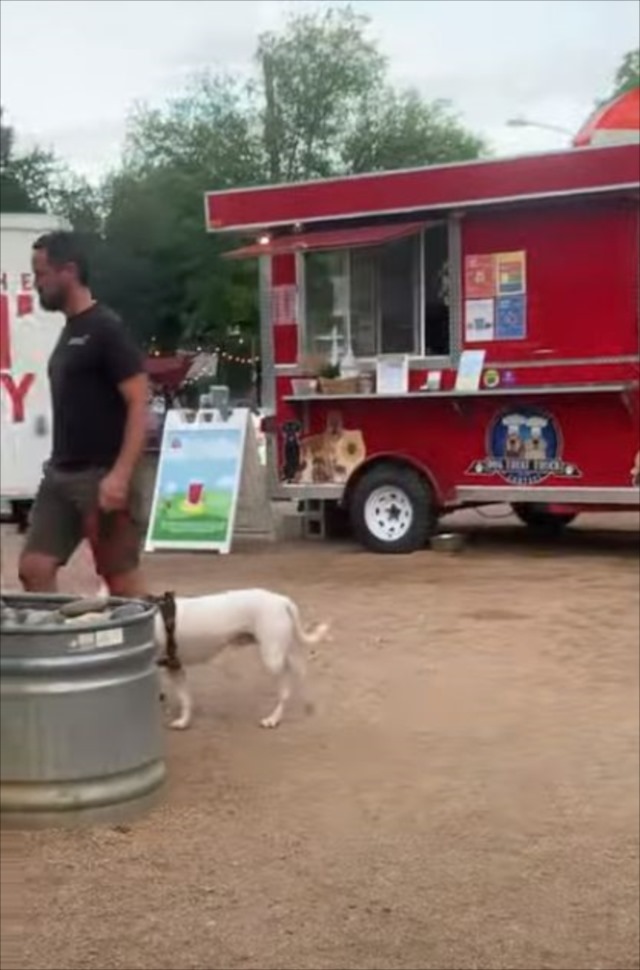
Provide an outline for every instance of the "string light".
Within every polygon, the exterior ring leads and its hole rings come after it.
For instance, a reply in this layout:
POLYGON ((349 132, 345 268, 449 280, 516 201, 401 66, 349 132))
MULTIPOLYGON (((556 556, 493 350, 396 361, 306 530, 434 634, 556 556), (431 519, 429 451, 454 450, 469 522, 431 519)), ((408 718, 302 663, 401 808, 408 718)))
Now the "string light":
MULTIPOLYGON (((229 352, 216 347, 211 353, 217 356, 219 360, 242 365, 254 366, 260 362, 260 355, 245 355, 229 352)), ((162 352, 156 347, 150 345, 149 352, 149 356, 155 357, 159 357, 163 356, 162 352)), ((203 353, 203 350, 200 346, 195 353, 203 353)), ((185 352, 178 352, 179 355, 185 352)))
POLYGON ((213 352, 218 355, 220 359, 235 363, 249 365, 255 364, 259 362, 260 358, 259 356, 246 356, 230 354, 224 351, 217 349, 213 352))

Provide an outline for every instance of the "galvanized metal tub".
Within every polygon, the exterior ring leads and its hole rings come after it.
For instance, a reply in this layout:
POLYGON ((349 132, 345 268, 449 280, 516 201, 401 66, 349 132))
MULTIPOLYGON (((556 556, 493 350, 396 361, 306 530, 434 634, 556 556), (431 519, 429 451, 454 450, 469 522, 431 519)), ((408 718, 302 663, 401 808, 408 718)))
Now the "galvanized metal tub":
MULTIPOLYGON (((155 608, 146 606, 142 613, 117 620, 97 618, 86 625, 3 625, 0 646, 0 821, 3 827, 23 828, 122 820, 152 803, 165 777, 163 738, 153 635, 155 608)), ((9 607, 57 609, 72 598, 63 596, 3 596, 4 603, 9 607)), ((127 601, 113 599, 109 606, 121 605, 127 601)))

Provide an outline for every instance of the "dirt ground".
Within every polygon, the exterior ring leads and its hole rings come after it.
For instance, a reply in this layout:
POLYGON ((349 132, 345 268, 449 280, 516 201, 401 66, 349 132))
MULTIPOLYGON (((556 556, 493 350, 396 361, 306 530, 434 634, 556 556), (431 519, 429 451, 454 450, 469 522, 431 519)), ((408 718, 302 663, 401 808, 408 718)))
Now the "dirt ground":
MULTIPOLYGON (((638 702, 639 588, 637 516, 586 519, 557 543, 532 542, 511 520, 473 520, 466 550, 457 556, 426 552, 408 557, 375 557, 348 545, 306 543, 246 548, 226 558, 158 555, 147 559, 153 587, 189 593, 260 584, 294 595, 306 620, 331 619, 334 639, 314 650, 309 671, 319 710, 308 718, 296 707, 277 733, 262 731, 256 720, 269 709, 272 691, 251 650, 230 652, 196 678, 197 717, 191 732, 166 734, 169 778, 161 807, 127 826, 86 831, 3 834, 2 844, 2 964, 3 969, 161 970, 377 968, 634 970, 640 966, 638 928, 638 702)), ((93 588, 82 554, 66 579, 67 586, 93 588)), ((4 578, 12 579, 16 537, 4 535, 4 578)))

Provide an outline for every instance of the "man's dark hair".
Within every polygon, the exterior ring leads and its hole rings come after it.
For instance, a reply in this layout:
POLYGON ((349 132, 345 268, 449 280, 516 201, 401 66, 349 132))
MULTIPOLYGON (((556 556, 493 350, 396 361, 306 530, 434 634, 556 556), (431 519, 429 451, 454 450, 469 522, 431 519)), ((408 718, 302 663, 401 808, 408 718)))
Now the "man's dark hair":
POLYGON ((78 280, 83 285, 88 285, 89 279, 89 264, 85 249, 79 235, 70 231, 58 230, 43 235, 37 239, 33 246, 33 250, 44 250, 50 263, 58 268, 70 263, 74 264, 77 268, 78 280))

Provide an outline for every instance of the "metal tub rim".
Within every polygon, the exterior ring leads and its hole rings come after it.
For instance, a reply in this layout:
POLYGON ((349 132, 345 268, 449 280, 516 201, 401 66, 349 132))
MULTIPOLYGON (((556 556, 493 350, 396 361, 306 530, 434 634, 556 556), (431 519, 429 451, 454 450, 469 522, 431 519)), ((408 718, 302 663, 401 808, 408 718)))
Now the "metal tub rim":
MULTIPOLYGON (((127 599, 120 597, 110 597, 106 602, 105 609, 134 603, 144 607, 143 611, 132 616, 100 620, 93 617, 87 626, 94 630, 105 630, 128 627, 152 618, 157 611, 157 606, 140 599, 127 599)), ((6 592, 2 598, 4 603, 12 608, 23 602, 26 606, 38 610, 38 604, 54 609, 75 601, 79 601, 84 597, 72 596, 65 594, 33 594, 6 592)), ((31 633, 45 633, 52 636, 68 635, 72 629, 82 629, 83 625, 80 621, 78 624, 40 624, 32 627, 23 623, 2 623, 1 636, 27 636, 31 633)))

